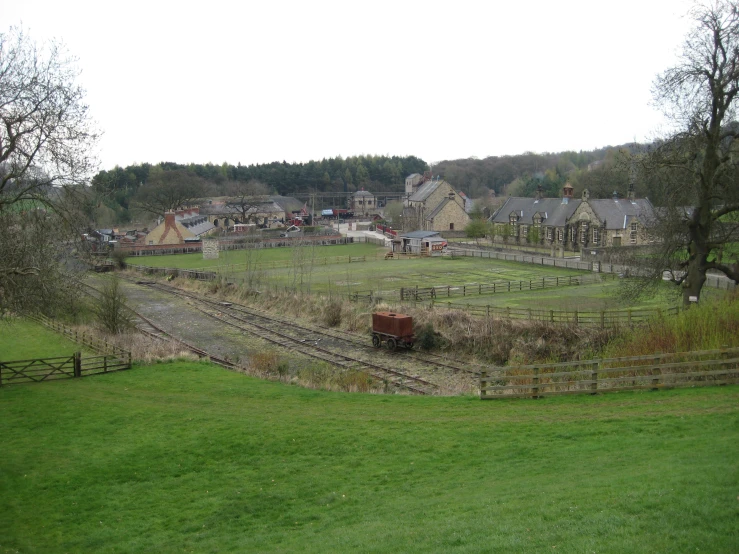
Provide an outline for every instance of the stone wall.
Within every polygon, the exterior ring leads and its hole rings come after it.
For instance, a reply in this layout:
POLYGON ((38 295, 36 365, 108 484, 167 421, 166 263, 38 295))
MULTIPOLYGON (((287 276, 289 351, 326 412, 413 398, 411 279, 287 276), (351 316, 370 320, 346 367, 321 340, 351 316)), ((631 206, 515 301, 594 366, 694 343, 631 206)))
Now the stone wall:
POLYGON ((202 242, 202 247, 203 259, 219 259, 219 244, 217 239, 203 239, 202 242))

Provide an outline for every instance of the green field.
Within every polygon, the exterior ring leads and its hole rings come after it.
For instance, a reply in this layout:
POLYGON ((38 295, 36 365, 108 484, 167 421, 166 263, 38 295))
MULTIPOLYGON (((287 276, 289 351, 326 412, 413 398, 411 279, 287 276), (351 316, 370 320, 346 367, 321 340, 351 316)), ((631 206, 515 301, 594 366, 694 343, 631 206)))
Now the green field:
POLYGON ((739 388, 730 387, 512 401, 483 401, 470 397, 415 397, 329 393, 258 380, 204 364, 179 362, 149 366, 109 375, 0 389, 0 417, 3 422, 3 454, 0 458, 0 552, 584 552, 735 552, 739 549, 737 460, 739 456, 739 388))
POLYGON ((0 322, 0 361, 6 361, 23 360, 48 357, 54 357, 71 356, 74 352, 85 349, 42 325, 33 321, 25 320, 6 320, 0 322))
MULTIPOLYGON (((203 268, 218 271, 233 281, 250 279, 253 287, 261 290, 295 288, 321 294, 372 293, 380 297, 392 300, 399 298, 400 288, 443 286, 459 287, 508 281, 513 282, 535 280, 545 277, 565 277, 591 274, 583 271, 530 264, 469 257, 448 258, 444 257, 385 260, 382 256, 386 249, 370 244, 308 247, 297 251, 291 248, 275 248, 247 251, 243 250, 223 252, 219 260, 203 260, 200 254, 128 258, 130 263, 150 266, 188 269, 203 268), (349 256, 356 257, 366 256, 366 261, 348 263, 349 256)), ((651 308, 670 307, 679 303, 676 287, 665 284, 662 295, 627 307, 617 296, 620 280, 606 277, 606 282, 572 287, 563 287, 531 291, 449 297, 450 302, 478 305, 505 306, 513 308, 537 308, 560 310, 602 310, 628 307, 651 308)), ((705 289, 708 295, 716 292, 705 289)), ((447 301, 441 295, 438 301, 447 301)))

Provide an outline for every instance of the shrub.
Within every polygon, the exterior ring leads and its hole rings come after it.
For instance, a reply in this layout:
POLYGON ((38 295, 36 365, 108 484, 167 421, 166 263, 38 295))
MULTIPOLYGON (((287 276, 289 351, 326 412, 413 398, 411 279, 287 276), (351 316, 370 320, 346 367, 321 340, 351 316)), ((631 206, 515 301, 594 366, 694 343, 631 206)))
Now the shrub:
POLYGON ((428 323, 422 327, 416 334, 417 340, 416 344, 423 350, 429 351, 438 347, 438 338, 435 332, 432 324, 428 323))
POLYGON ((93 309, 97 320, 104 329, 110 333, 115 334, 120 333, 131 328, 133 325, 131 312, 126 304, 126 296, 120 288, 118 277, 114 275, 100 292, 100 297, 96 302, 93 309))
POLYGON ((327 326, 331 327, 335 327, 340 325, 342 320, 342 303, 339 301, 330 301, 325 307, 323 311, 323 321, 327 326))

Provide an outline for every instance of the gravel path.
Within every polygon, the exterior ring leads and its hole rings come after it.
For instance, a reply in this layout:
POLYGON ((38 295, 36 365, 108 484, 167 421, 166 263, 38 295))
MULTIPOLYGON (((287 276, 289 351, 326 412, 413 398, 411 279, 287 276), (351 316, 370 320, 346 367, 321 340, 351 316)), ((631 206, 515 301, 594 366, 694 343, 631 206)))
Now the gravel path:
POLYGON ((121 281, 121 286, 127 297, 131 307, 151 320, 160 327, 174 336, 211 354, 234 361, 246 361, 248 352, 256 348, 266 348, 265 343, 257 338, 249 336, 233 328, 225 326, 195 309, 187 300, 145 287, 121 281))

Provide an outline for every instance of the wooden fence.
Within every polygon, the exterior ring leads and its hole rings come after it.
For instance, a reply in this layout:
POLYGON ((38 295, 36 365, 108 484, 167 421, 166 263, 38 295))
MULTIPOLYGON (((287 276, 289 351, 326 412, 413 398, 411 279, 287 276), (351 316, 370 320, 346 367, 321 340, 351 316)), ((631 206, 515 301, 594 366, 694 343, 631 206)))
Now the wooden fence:
POLYGON ((480 373, 480 399, 527 397, 536 398, 553 395, 576 394, 591 394, 617 391, 722 385, 739 383, 739 348, 616 358, 587 360, 571 363, 540 364, 520 366, 492 367, 480 373))
POLYGON ((445 308, 465 311, 471 315, 488 317, 493 316, 502 318, 538 321, 579 326, 596 326, 603 328, 624 325, 630 326, 639 323, 643 323, 653 318, 677 315, 683 309, 678 306, 665 309, 633 309, 592 311, 580 310, 567 311, 543 309, 499 307, 500 306, 462 304, 449 302, 433 301, 433 308, 445 308))
POLYGON ((69 328, 57 321, 48 318, 42 315, 37 315, 32 318, 47 327, 77 343, 83 345, 100 354, 116 356, 122 359, 127 359, 130 366, 132 353, 106 341, 99 336, 89 332, 84 332, 69 328))
POLYGON ((599 275, 586 275, 559 277, 543 277, 531 280, 515 281, 500 281, 492 283, 481 283, 472 285, 421 287, 405 287, 400 289, 400 301, 422 301, 445 297, 460 296, 484 295, 514 292, 590 284, 616 279, 616 275, 611 274, 599 275))
POLYGON ((90 375, 130 369, 131 365, 130 357, 123 359, 113 355, 91 356, 83 356, 81 352, 77 352, 71 356, 55 357, 14 361, 0 361, 0 386, 14 384, 38 382, 69 378, 77 378, 90 375))

